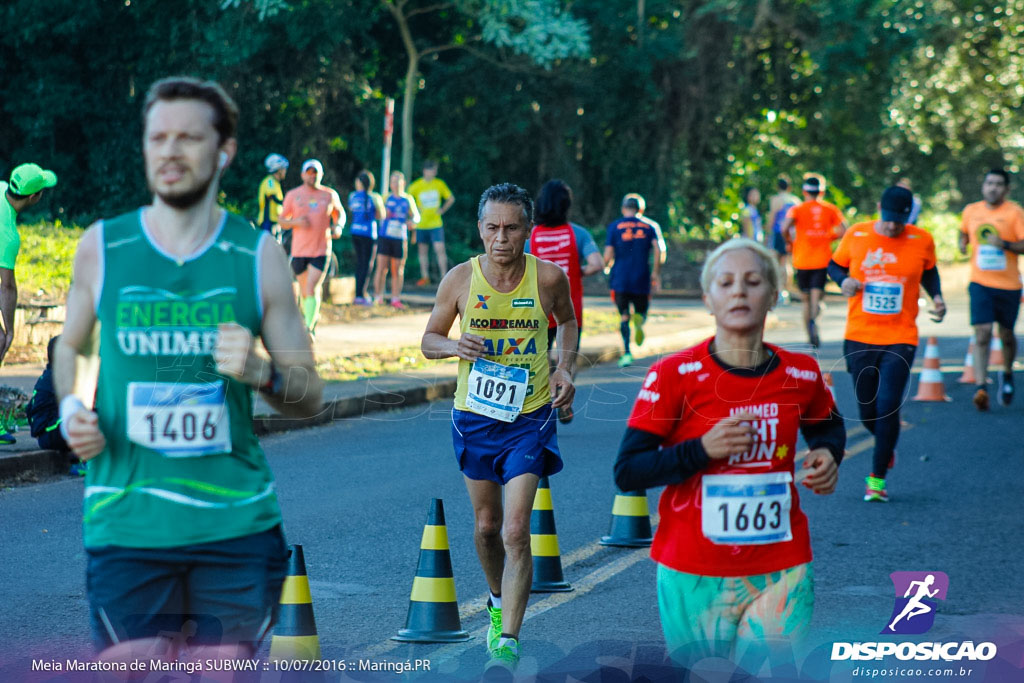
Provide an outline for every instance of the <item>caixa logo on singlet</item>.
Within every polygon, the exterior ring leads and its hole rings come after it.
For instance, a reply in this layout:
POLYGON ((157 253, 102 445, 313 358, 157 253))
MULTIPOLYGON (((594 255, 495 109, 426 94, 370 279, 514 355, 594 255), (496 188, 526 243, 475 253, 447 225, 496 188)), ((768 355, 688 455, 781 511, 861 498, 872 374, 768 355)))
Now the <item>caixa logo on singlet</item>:
MULTIPOLYGON (((946 599, 949 583, 948 575, 939 571, 898 571, 890 574, 894 592, 894 605, 881 635, 920 635, 930 630, 934 624, 939 601, 946 599)), ((997 650, 995 643, 966 641, 938 642, 899 642, 883 641, 879 642, 833 642, 831 660, 879 660, 892 655, 899 660, 936 661, 986 661, 995 657, 997 650)))

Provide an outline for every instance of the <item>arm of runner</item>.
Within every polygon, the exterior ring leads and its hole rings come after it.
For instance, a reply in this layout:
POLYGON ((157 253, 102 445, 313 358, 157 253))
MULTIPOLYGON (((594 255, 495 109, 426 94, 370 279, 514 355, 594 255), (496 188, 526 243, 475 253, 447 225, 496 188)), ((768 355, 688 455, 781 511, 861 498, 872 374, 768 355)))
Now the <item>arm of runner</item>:
POLYGON ((817 494, 826 495, 834 492, 838 479, 838 465, 832 453, 826 448, 818 448, 810 451, 805 458, 803 465, 809 471, 802 483, 817 494))
POLYGON ((447 194, 447 196, 443 203, 438 212, 440 216, 443 216, 452 206, 455 202, 455 198, 448 187, 444 184, 444 189, 447 194))
POLYGON ((604 269, 607 274, 612 267, 614 263, 615 259, 615 251, 613 246, 607 245, 604 249, 603 259, 605 264, 604 269))
POLYGON ((340 197, 335 190, 331 190, 332 204, 331 217, 333 221, 333 227, 332 232, 335 239, 340 238, 347 220, 347 216, 344 207, 341 202, 340 197))
POLYGON ((791 214, 792 208, 783 220, 780 230, 781 232, 788 241, 793 241, 796 235, 793 234, 794 222, 791 214))
POLYGON ((958 247, 961 254, 966 256, 969 243, 969 238, 966 215, 963 215, 961 222, 960 231, 958 235, 958 247))
POLYGON ((622 491, 635 491, 667 485, 680 483, 705 468, 711 460, 698 437, 666 448, 661 447, 663 437, 641 429, 629 427, 623 437, 614 467, 615 485, 622 491))
POLYGON ((593 251, 588 255, 585 263, 582 269, 582 275, 587 276, 598 273, 603 270, 605 266, 604 259, 599 251, 593 251))
POLYGON ((575 389, 572 378, 576 365, 577 355, 576 351, 579 331, 572 302, 568 278, 560 267, 550 262, 538 261, 538 283, 542 291, 549 291, 553 293, 551 313, 557 323, 556 344, 558 351, 558 358, 556 366, 549 378, 549 385, 553 399, 552 406, 556 408, 572 405, 575 389))
POLYGON ((14 270, 10 268, 0 268, 0 315, 2 313, 3 337, 0 341, 0 363, 1 365, 14 340, 14 321, 18 295, 16 278, 14 270))
POLYGON ((942 297, 940 276, 937 267, 934 266, 922 272, 921 285, 932 299, 934 308, 928 311, 933 322, 941 322, 944 318, 947 312, 947 308, 942 297))
POLYGON ((809 448, 803 464, 810 471, 803 481, 805 486, 822 495, 833 492, 838 478, 838 466, 842 461, 846 443, 846 434, 843 417, 833 408, 825 419, 811 423, 801 423, 800 431, 809 448))
POLYGON ((443 279, 438 288, 434 306, 421 341, 421 351, 427 359, 439 359, 455 357, 472 362, 484 355, 485 347, 481 336, 466 332, 456 340, 449 339, 448 335, 456 318, 459 314, 458 300, 461 293, 468 290, 472 271, 471 263, 466 262, 451 270, 443 279))
POLYGON ((85 233, 79 243, 73 266, 72 282, 66 301, 66 317, 62 333, 56 345, 53 371, 55 388, 60 402, 61 431, 70 448, 81 460, 86 461, 101 453, 106 447, 105 437, 99 427, 97 414, 91 408, 95 395, 99 369, 99 348, 96 309, 102 252, 100 228, 95 223, 85 233))
POLYGON ((572 227, 575 233, 581 264, 581 275, 588 276, 603 270, 604 266, 604 261, 596 244, 592 236, 588 230, 573 223, 572 227))
POLYGON ((382 221, 386 216, 386 211, 383 197, 378 193, 373 192, 371 196, 375 209, 375 217, 377 221, 382 221))
POLYGON ((293 295, 290 272, 283 250, 272 238, 264 237, 258 249, 261 275, 259 296, 264 304, 260 335, 270 357, 257 353, 254 337, 249 330, 235 323, 219 325, 218 336, 213 356, 219 373, 258 389, 263 397, 274 410, 291 417, 308 417, 316 415, 322 408, 322 383, 316 371, 308 334, 293 295))
POLYGON ((829 262, 827 270, 828 274, 841 288, 844 296, 853 296, 859 288, 861 283, 857 280, 849 276, 849 268, 838 265, 834 259, 829 262), (852 281, 849 293, 847 291, 846 280, 852 281))

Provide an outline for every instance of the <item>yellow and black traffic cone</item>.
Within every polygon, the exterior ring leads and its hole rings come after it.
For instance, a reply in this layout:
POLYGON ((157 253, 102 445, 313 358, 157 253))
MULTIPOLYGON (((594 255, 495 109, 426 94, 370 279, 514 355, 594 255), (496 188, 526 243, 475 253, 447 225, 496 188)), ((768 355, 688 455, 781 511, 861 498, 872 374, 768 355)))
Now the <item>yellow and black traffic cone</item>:
POLYGON ((651 545, 653 537, 649 514, 646 492, 643 490, 631 492, 617 493, 614 499, 611 526, 609 534, 601 538, 599 543, 606 546, 627 547, 645 547, 651 545))
POLYGON ((282 589, 278 619, 274 629, 269 656, 273 660, 297 660, 310 661, 320 659, 321 653, 312 604, 302 545, 292 545, 289 551, 288 570, 282 589))
POLYGON ((539 482, 531 514, 531 550, 533 561, 533 580, 530 592, 539 593, 573 591, 572 585, 565 581, 562 568, 549 482, 548 477, 542 477, 539 482))
POLYGON ((462 629, 458 608, 442 500, 434 497, 431 502, 421 541, 421 547, 417 569, 414 578, 406 624, 392 639, 399 642, 444 643, 464 641, 470 638, 469 633, 462 629))

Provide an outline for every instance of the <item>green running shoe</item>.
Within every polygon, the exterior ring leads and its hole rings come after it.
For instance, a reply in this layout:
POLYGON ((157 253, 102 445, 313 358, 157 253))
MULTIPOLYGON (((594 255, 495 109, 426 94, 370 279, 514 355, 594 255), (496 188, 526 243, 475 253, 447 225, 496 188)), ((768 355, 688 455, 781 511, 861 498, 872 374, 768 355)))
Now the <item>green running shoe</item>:
POLYGON ((518 665, 520 659, 519 646, 517 640, 512 638, 507 638, 504 645, 496 647, 490 651, 490 660, 485 666, 485 672, 495 668, 505 669, 509 672, 514 672, 518 665))
POLYGON ((643 327, 645 320, 643 315, 635 312, 632 316, 632 323, 634 327, 634 332, 635 342, 637 346, 642 346, 645 339, 645 334, 643 327))
POLYGON ((863 500, 866 502, 888 502, 889 500, 885 487, 885 479, 872 476, 868 476, 865 480, 867 485, 863 500))
POLYGON ((502 632, 502 613, 501 608, 494 608, 489 597, 486 609, 490 618, 490 624, 487 631, 486 640, 488 651, 492 652, 497 648, 502 632))
POLYGON ((624 353, 618 361, 618 368, 627 367, 633 364, 633 356, 629 353, 624 353))

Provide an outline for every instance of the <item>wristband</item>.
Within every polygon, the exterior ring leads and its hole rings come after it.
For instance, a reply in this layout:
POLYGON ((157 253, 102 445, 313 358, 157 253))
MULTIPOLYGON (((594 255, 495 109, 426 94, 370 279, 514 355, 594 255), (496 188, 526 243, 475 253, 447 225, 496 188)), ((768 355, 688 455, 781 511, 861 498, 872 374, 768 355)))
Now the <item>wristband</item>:
POLYGON ((284 381, 283 375, 278 371, 272 359, 270 362, 270 375, 266 383, 258 387, 258 391, 263 394, 272 395, 280 393, 283 388, 284 381))
POLYGON ((1009 249, 1010 242, 1002 238, 1001 243, 1001 248, 1008 251, 1009 249))
POLYGON ((80 410, 86 410, 82 401, 75 394, 70 394, 62 399, 59 407, 60 425, 60 432, 66 441, 70 440, 67 430, 68 419, 80 410))

